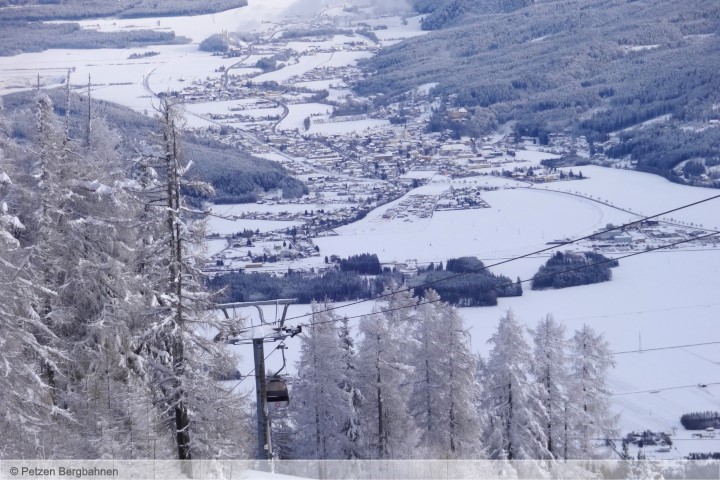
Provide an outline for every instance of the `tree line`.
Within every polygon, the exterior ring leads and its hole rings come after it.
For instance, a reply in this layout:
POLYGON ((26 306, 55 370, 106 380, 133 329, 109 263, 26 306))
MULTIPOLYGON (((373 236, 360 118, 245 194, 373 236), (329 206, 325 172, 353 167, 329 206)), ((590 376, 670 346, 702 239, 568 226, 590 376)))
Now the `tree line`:
POLYGON ((683 427, 687 430, 704 430, 707 428, 720 428, 720 412, 714 411, 706 411, 702 412, 693 412, 684 414, 680 417, 680 421, 683 427))
POLYGON ((122 18, 156 17, 190 15, 197 15, 220 12, 226 10, 246 6, 248 0, 208 0, 200 3, 192 0, 165 0, 161 2, 150 0, 11 0, 0 0, 0 7, 13 6, 0 11, 0 21, 28 21, 75 20, 114 16, 122 18))
POLYGON ((0 21, 0 56, 13 56, 21 53, 40 52, 49 49, 60 49, 128 48, 137 46, 187 43, 189 39, 182 37, 176 37, 174 32, 163 32, 145 29, 129 31, 113 32, 100 32, 93 30, 82 29, 78 23, 63 23, 59 24, 37 23, 21 21, 0 21))
POLYGON ((438 269, 430 268, 408 277, 396 269, 382 268, 375 254, 359 254, 339 261, 338 269, 334 268, 322 273, 290 271, 283 275, 255 272, 251 273, 235 272, 217 275, 207 280, 208 287, 221 295, 224 302, 240 302, 281 298, 297 298, 300 303, 309 303, 313 301, 344 301, 360 299, 373 299, 391 282, 405 285, 421 296, 425 289, 424 284, 434 281, 433 287, 443 300, 457 306, 492 306, 497 304, 497 298, 523 295, 520 281, 514 282, 502 275, 496 275, 486 270, 481 261, 474 257, 465 257, 447 260, 447 270, 442 270, 442 263, 438 269))
POLYGON ((468 333, 456 308, 444 302, 430 289, 420 298, 391 285, 369 313, 353 325, 334 311, 326 310, 330 305, 313 304, 311 318, 300 337, 300 356, 287 412, 274 418, 275 432, 282 432, 282 440, 276 444, 276 457, 294 459, 384 459, 417 458, 448 459, 479 458, 516 460, 598 458, 607 454, 598 438, 612 438, 616 433, 616 418, 610 410, 605 377, 614 363, 606 341, 586 325, 567 339, 564 327, 548 315, 532 331, 523 326, 510 311, 503 316, 489 342, 491 349, 486 359, 471 353, 468 333), (357 325, 358 335, 349 333, 357 325))

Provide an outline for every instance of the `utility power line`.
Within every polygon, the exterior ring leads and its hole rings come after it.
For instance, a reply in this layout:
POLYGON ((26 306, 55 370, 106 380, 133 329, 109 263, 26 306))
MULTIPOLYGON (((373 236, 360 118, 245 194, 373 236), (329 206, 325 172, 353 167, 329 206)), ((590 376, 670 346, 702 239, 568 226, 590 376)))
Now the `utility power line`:
MULTIPOLYGON (((608 232, 625 229, 631 226, 638 225, 645 221, 672 213, 720 198, 720 194, 690 203, 668 210, 611 228, 606 229, 595 233, 549 246, 545 248, 518 256, 512 257, 502 261, 489 265, 483 266, 481 271, 522 259, 527 258, 562 247, 574 244, 608 232)), ((424 283, 414 287, 410 287, 393 292, 381 294, 374 298, 355 301, 343 305, 331 307, 315 313, 322 313, 331 311, 384 298, 399 292, 407 291, 411 291, 417 288, 422 288, 463 276, 477 272, 462 272, 444 278, 424 283)), ((712 236, 720 233, 720 231, 701 228, 701 229, 712 233, 692 238, 688 241, 693 241, 712 236)), ((312 313, 306 313, 293 317, 286 318, 289 320, 295 320, 307 317, 312 315, 312 313)), ((686 241, 666 245, 664 248, 686 242, 686 241)), ((642 252, 651 252, 660 248, 652 248, 642 252)), ((615 259, 627 258, 627 256, 622 256, 615 259)))

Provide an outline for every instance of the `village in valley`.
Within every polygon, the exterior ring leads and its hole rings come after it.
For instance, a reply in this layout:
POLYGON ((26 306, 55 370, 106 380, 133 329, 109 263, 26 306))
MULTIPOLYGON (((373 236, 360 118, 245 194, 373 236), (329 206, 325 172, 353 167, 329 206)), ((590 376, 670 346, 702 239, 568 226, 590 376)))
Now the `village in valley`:
MULTIPOLYGON (((319 272, 330 267, 313 239, 336 235, 335 228, 360 220, 378 207, 391 203, 375 221, 382 222, 416 222, 433 217, 436 212, 493 207, 483 193, 500 189, 539 188, 583 196, 589 201, 614 206, 598 198, 573 192, 572 183, 586 180, 581 167, 559 168, 540 160, 576 156, 590 160, 586 140, 561 133, 551 134, 547 145, 541 147, 537 137, 517 137, 508 129, 491 137, 475 138, 454 136, 451 131, 428 132, 428 119, 440 103, 431 83, 408 93, 403 100, 377 109, 372 98, 357 97, 348 87, 362 75, 357 61, 375 54, 381 44, 390 44, 407 35, 408 19, 397 17, 360 22, 348 20, 338 28, 338 16, 318 16, 309 24, 279 26, 246 40, 223 31, 226 51, 211 53, 220 63, 209 76, 188 81, 181 76, 165 94, 181 98, 186 106, 189 127, 199 135, 206 135, 259 157, 277 161, 307 186, 308 193, 300 198, 285 198, 282 191, 265 192, 255 204, 216 205, 210 223, 208 272, 261 271, 282 274, 289 270, 319 272), (242 227, 256 222, 263 228, 242 227)), ((647 221, 638 227, 601 234, 577 246, 607 253, 652 247, 656 241, 704 234, 699 226, 647 221)), ((466 109, 449 107, 446 114, 454 121, 464 122, 471 116, 466 109)), ((389 266, 407 266, 397 259, 389 266)))
MULTIPOLYGON (((282 274, 289 270, 319 272, 332 267, 321 259, 326 256, 312 239, 336 235, 335 228, 357 221, 376 208, 393 202, 376 221, 411 222, 431 218, 435 212, 492 207, 482 193, 502 189, 535 188, 557 191, 614 207, 610 202, 574 191, 571 184, 588 179, 581 167, 591 163, 586 139, 553 132, 543 147, 535 137, 517 137, 509 131, 487 138, 455 137, 451 131, 428 132, 428 118, 440 103, 429 84, 408 93, 403 101, 375 109, 373 99, 356 96, 348 87, 362 74, 355 62, 376 52, 380 43, 394 43, 393 32, 402 32, 408 21, 395 16, 386 19, 396 24, 390 29, 380 19, 370 23, 348 21, 346 26, 338 29, 336 17, 320 17, 311 24, 277 28, 246 41, 223 32, 228 50, 211 54, 222 61, 212 76, 187 82, 182 77, 167 94, 181 98, 186 105, 190 129, 260 157, 277 161, 306 185, 309 193, 300 198, 284 198, 282 191, 265 192, 255 204, 215 205, 208 238, 212 257, 206 267, 207 272, 260 271, 282 274), (557 159, 566 156, 588 160, 573 168, 556 168, 554 162, 539 163, 541 159, 557 159), (237 230, 241 220, 264 221, 264 228, 237 230), (428 185, 436 187, 421 193, 415 189, 428 185)), ((626 229, 600 233, 575 247, 609 253, 651 248, 659 242, 699 236, 707 232, 700 227, 671 222, 648 221, 626 229)), ((463 122, 469 118, 469 112, 463 107, 446 109, 451 120, 463 122)), ((390 266, 408 266, 395 260, 390 266)), ((548 241, 561 244, 562 238, 548 241)))

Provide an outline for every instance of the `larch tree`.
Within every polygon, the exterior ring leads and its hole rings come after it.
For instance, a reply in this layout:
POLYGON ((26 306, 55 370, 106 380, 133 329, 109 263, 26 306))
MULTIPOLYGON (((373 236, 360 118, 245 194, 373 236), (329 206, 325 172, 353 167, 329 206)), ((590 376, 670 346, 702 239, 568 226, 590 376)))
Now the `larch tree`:
POLYGON ((413 331, 412 355, 414 372, 412 392, 409 396, 408 408, 418 427, 420 448, 426 458, 476 458, 480 452, 478 432, 480 426, 478 413, 475 403, 476 388, 475 379, 476 359, 470 351, 469 337, 455 308, 443 302, 435 291, 429 289, 420 300, 413 331))
POLYGON ((128 277, 122 244, 131 245, 133 241, 125 233, 131 215, 125 215, 122 188, 116 188, 115 182, 121 185, 124 175, 112 150, 82 149, 70 136, 70 94, 66 98, 64 122, 57 119, 50 96, 41 93, 36 100, 36 134, 33 144, 29 146, 34 162, 23 193, 27 229, 23 236, 30 249, 27 271, 37 289, 28 303, 44 327, 34 331, 36 339, 42 346, 62 353, 52 362, 45 356, 39 356, 41 376, 47 384, 54 408, 53 425, 45 430, 40 442, 46 446, 45 454, 69 458, 94 452, 92 445, 101 413, 95 410, 89 415, 89 386, 98 381, 105 387, 117 373, 114 362, 108 362, 111 352, 129 337, 117 330, 125 331, 125 320, 131 311, 124 302, 128 297, 123 280, 128 277), (64 436, 68 442, 52 442, 56 436, 64 436), (127 222, 120 227, 116 221, 127 222))
POLYGON ((211 298, 204 285, 200 269, 203 262, 204 212, 195 210, 185 202, 185 192, 194 191, 212 195, 212 186, 189 180, 188 173, 192 163, 183 158, 181 137, 184 120, 181 105, 175 100, 164 97, 158 110, 159 132, 156 145, 145 145, 135 164, 136 199, 143 206, 139 220, 138 261, 135 271, 145 280, 140 290, 144 298, 144 330, 138 339, 138 352, 143 358, 147 367, 146 374, 165 426, 173 433, 178 459, 185 460, 196 458, 236 458, 242 455, 247 443, 243 412, 244 400, 220 387, 216 379, 234 370, 237 360, 220 344, 213 343, 205 332, 222 329, 218 318, 209 312, 211 298))
POLYGON ((567 458, 591 459, 602 455, 598 451, 597 445, 600 438, 614 438, 617 434, 617 417, 611 411, 607 378, 608 371, 616 364, 608 344, 602 334, 597 334, 589 325, 584 325, 570 339, 570 357, 568 390, 569 404, 567 415, 569 426, 567 458))
POLYGON ((531 350, 524 337, 523 328, 517 321, 512 312, 508 311, 505 316, 501 318, 496 332, 489 341, 493 346, 488 359, 484 404, 488 417, 485 435, 489 458, 514 460, 551 458, 547 447, 547 439, 544 433, 544 427, 548 422, 544 407, 540 401, 537 386, 530 378, 532 361, 531 350))
POLYGON ((348 402, 347 415, 342 430, 344 437, 342 458, 349 459, 360 459, 365 457, 364 442, 365 442, 362 419, 362 406, 364 402, 364 398, 358 386, 358 377, 357 352, 355 346, 355 341, 350 333, 347 317, 340 319, 339 332, 341 351, 340 359, 342 371, 340 386, 347 396, 344 400, 348 402))
POLYGON ((343 380, 345 367, 342 362, 343 351, 336 323, 340 319, 332 312, 328 312, 319 304, 313 303, 310 325, 306 327, 300 337, 301 341, 300 359, 298 363, 297 380, 293 388, 293 418, 296 430, 295 457, 305 459, 344 459, 348 438, 343 431, 351 414, 350 392, 343 388, 343 380))
POLYGON ((37 290, 25 268, 29 251, 20 243, 20 236, 27 229, 13 211, 13 183, 5 168, 9 166, 2 147, 12 143, 4 136, 3 119, 0 117, 0 299, 0 375, 0 427, 4 433, 0 446, 0 458, 19 458, 36 455, 37 439, 42 429, 48 426, 53 405, 49 400, 48 386, 36 373, 37 358, 55 358, 57 353, 40 344, 33 332, 42 333, 47 338, 53 336, 29 305, 37 290))
POLYGON ((412 368, 406 363, 408 354, 404 349, 407 335, 407 325, 392 321, 397 315, 384 314, 376 305, 373 313, 362 318, 359 325, 362 338, 359 348, 358 361, 358 384, 365 400, 362 410, 365 423, 369 459, 409 458, 413 456, 417 433, 407 411, 406 399, 409 391, 409 380, 412 376, 412 368))
POLYGON ((567 425, 564 419, 564 414, 567 403, 567 389, 566 385, 568 378, 566 368, 566 349, 567 345, 564 326, 556 322, 551 315, 547 315, 538 324, 532 335, 534 343, 534 377, 539 387, 540 402, 543 408, 541 415, 546 417, 547 423, 543 425, 543 431, 547 441, 546 448, 553 458, 565 458, 564 440, 566 436, 567 425))

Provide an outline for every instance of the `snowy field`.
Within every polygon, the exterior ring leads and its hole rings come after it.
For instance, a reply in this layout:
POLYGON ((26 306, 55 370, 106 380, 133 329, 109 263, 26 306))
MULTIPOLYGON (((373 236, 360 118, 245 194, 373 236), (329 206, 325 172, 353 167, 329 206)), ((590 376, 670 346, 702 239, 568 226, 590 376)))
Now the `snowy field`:
POLYGON ((208 221, 208 225, 207 229, 209 234, 216 233, 222 235, 226 235, 241 232, 246 229, 263 232, 267 232, 279 230, 285 230, 294 226, 299 227, 303 222, 287 221, 261 220, 247 219, 235 220, 215 217, 211 217, 208 221))
POLYGON ((249 0, 247 6, 218 13, 198 16, 188 16, 155 18, 88 20, 78 22, 82 27, 102 31, 118 31, 142 29, 171 30, 175 32, 177 36, 183 36, 191 39, 193 43, 198 43, 212 34, 219 33, 224 30, 230 31, 251 32, 263 31, 272 28, 272 24, 262 22, 280 18, 289 6, 293 4, 295 0, 249 0))
MULTIPOLYGON (((416 260, 421 263, 437 262, 447 258, 470 255, 482 258, 508 257, 544 248, 547 242, 559 238, 585 236, 607 223, 630 220, 634 217, 589 201, 557 193, 518 188, 483 193, 483 197, 492 208, 435 212, 432 218, 403 221, 382 219, 385 212, 404 200, 400 199, 372 212, 361 221, 335 229, 341 236, 321 238, 316 241, 324 254, 335 254, 342 257, 363 252, 376 253, 382 262, 416 260)), ((414 190, 411 194, 438 194, 450 185, 431 185, 414 190)))
POLYGON ((304 132, 304 121, 306 117, 319 114, 326 114, 331 111, 332 111, 333 107, 326 104, 312 103, 288 104, 288 115, 278 124, 278 129, 283 130, 292 130, 297 129, 304 132))
MULTIPOLYGON (((580 193, 608 200, 614 205, 644 215, 652 215, 684 204, 698 201, 719 194, 718 190, 674 184, 659 176, 638 172, 592 166, 582 167, 583 175, 591 178, 582 181, 553 183, 549 188, 580 193)), ((707 228, 720 229, 720 205, 715 201, 668 215, 668 219, 672 219, 704 226, 707 228)))

